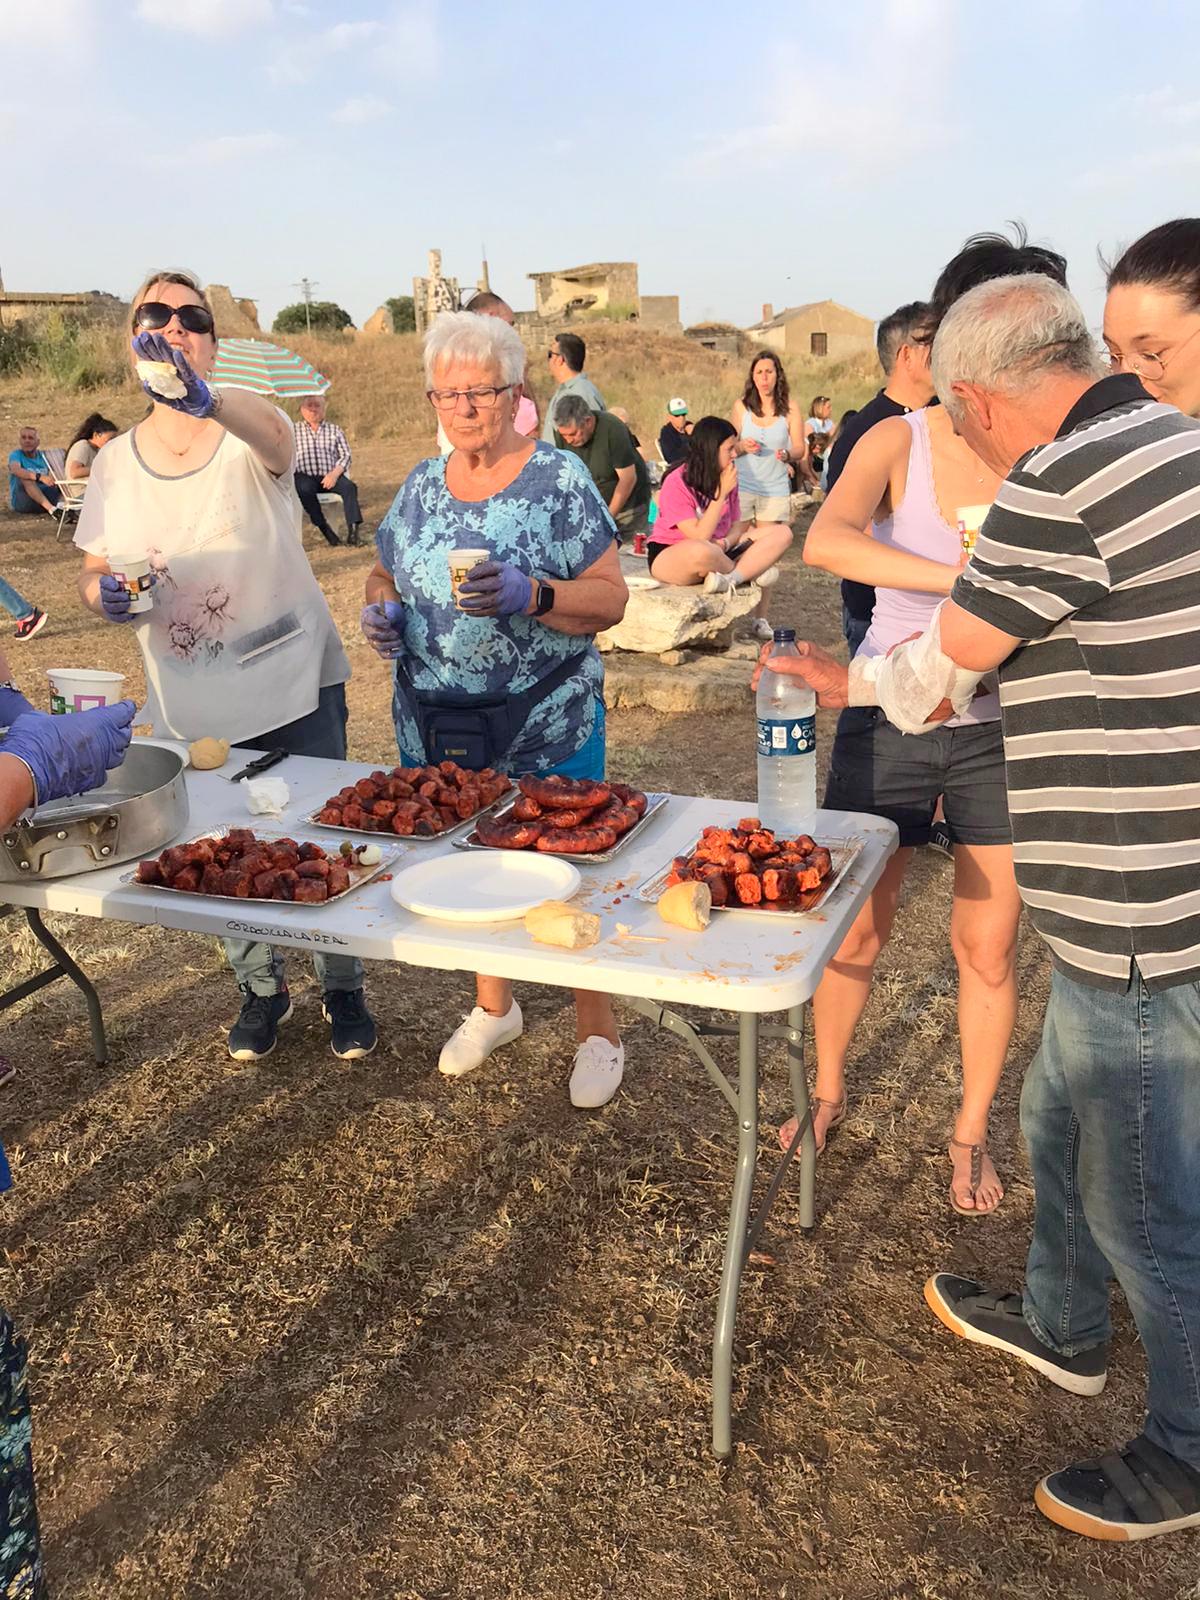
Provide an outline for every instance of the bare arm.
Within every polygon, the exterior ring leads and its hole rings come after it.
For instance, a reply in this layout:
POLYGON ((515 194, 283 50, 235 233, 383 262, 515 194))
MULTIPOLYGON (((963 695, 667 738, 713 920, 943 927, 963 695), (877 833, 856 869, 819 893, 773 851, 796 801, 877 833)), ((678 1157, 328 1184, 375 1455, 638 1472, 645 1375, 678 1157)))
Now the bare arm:
POLYGON ((632 465, 615 469, 617 482, 608 506, 610 513, 615 517, 623 510, 635 486, 636 480, 636 468, 632 465))
POLYGON ((90 474, 90 469, 78 461, 72 461, 68 460, 66 464, 66 479, 71 480, 86 480, 90 474))
POLYGON ((100 576, 111 574, 111 565, 100 556, 84 552, 84 563, 77 580, 80 597, 87 608, 97 614, 103 614, 99 596, 99 584, 100 576))
POLYGON ((961 569, 953 566, 880 544, 863 530, 896 500, 892 488, 906 480, 910 434, 907 425, 897 419, 879 423, 858 442, 835 486, 817 514, 804 544, 804 561, 842 578, 886 588, 949 595, 961 569))
POLYGON ((9 472, 19 480, 36 483, 43 481, 48 483, 51 481, 48 474, 41 474, 10 461, 8 465, 9 472))
POLYGON ((999 668, 1023 641, 996 628, 950 601, 940 609, 940 635, 942 651, 962 670, 984 673, 999 668))
MULTIPOLYGON (((536 620, 555 631, 572 636, 593 634, 613 626, 623 617, 628 598, 628 590, 620 568, 615 539, 602 556, 576 578, 568 580, 553 579, 555 599, 553 609, 536 620)), ((531 614, 538 598, 535 593, 530 609, 531 614)))
POLYGON ((806 452, 805 425, 799 407, 793 402, 789 407, 788 420, 789 442, 789 455, 792 462, 798 464, 805 460, 806 452))
POLYGON ((391 573, 383 566, 382 561, 378 559, 365 580, 365 600, 368 605, 381 604, 386 601, 399 601, 400 597, 391 573))
POLYGON ((291 468, 294 451, 294 438, 291 426, 271 402, 264 397, 240 388, 220 388, 220 404, 214 415, 223 427, 250 447, 274 476, 280 477, 291 468))
POLYGON ((18 757, 6 755, 0 749, 0 827, 7 827, 19 816, 32 805, 35 797, 33 777, 29 769, 18 757))

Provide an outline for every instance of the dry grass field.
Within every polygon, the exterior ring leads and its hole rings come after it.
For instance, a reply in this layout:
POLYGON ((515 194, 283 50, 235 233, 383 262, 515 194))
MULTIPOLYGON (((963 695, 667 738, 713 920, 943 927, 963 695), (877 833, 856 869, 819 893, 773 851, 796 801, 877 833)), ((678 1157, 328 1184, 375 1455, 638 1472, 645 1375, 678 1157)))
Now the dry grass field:
MULTIPOLYGON (((660 1600, 1182 1600, 1199 1595, 1196 1542, 1101 1548, 1057 1531, 1031 1507, 1039 1473, 1133 1435, 1140 1425, 1144 1360, 1122 1304, 1106 1395, 1077 1401, 1018 1367, 952 1339, 923 1306, 921 1281, 940 1266, 1016 1284, 1030 1222, 1031 1193, 1016 1130, 1016 1093, 1038 1029, 1048 976, 1041 946, 1027 934, 1020 952, 1022 1015, 992 1134, 1008 1197, 996 1217, 971 1222, 950 1212, 944 1147, 956 1092, 955 982, 946 939, 949 866, 929 854, 919 860, 850 1066, 851 1113, 820 1164, 817 1230, 800 1234, 794 1194, 780 1197, 767 1244, 777 1263, 748 1274, 737 1337, 736 1457, 723 1466, 707 1452, 708 1355, 732 1164, 733 1126, 689 1055, 626 1010, 627 1079, 617 1099, 592 1116, 568 1106, 571 1016, 560 992, 525 989, 526 1035, 475 1075, 453 1083, 435 1071, 438 1048, 471 1000, 461 977, 372 967, 368 984, 383 1038, 375 1056, 348 1066, 331 1057, 306 964, 290 962, 297 1014, 276 1054, 256 1066, 230 1062, 223 1039, 238 999, 217 947, 206 939, 57 917, 49 922, 101 985, 112 1063, 96 1069, 78 996, 63 984, 5 1014, 3 1046, 20 1074, 0 1095, 0 1126, 17 1184, 3 1206, 0 1296, 30 1340, 41 1504, 54 1593, 67 1600, 594 1600, 615 1595, 660 1600)), ((41 521, 0 516, 0 573, 51 611, 51 626, 11 656, 23 683, 44 704, 43 668, 60 663, 117 665, 142 687, 130 638, 85 613, 74 597, 75 552, 41 521)), ((743 721, 715 731, 706 717, 624 713, 610 717, 609 771, 645 785, 749 800, 754 789, 750 698, 743 721)), ((386 671, 355 630, 369 550, 330 550, 309 534, 310 553, 351 652, 351 755, 381 761, 393 753, 386 671)), ((372 526, 429 435, 410 354, 391 423, 364 424, 357 471, 372 526)), ((837 638, 836 588, 791 555, 775 610, 827 644, 837 638)), ((0 386, 0 425, 37 419, 52 443, 95 396, 39 394, 31 377, 0 386)), ((599 341, 594 371, 615 402, 638 354, 599 341)), ((38 964, 22 920, 2 921, 10 979, 38 964)), ((381 419, 390 402, 382 369, 347 406, 381 419)), ((774 1057, 765 1074, 768 1116, 785 1111, 787 1073, 774 1057)), ((701 373, 674 374, 658 392, 701 392, 701 373)), ((104 399, 125 423, 140 411, 132 390, 104 399)), ((713 367, 714 393, 737 378, 713 367)))

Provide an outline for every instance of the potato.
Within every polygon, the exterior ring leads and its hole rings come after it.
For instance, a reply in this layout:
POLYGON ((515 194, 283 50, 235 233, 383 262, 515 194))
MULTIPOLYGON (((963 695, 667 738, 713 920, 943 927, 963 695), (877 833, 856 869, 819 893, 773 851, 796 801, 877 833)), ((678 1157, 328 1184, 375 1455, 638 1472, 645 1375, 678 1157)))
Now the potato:
POLYGON ((567 903, 551 900, 534 907, 525 915, 524 924, 526 930, 535 941, 571 949, 581 949, 595 944, 599 939, 600 919, 597 914, 577 910, 567 903))
POLYGON ((712 902, 711 891, 706 883, 694 881, 682 881, 666 889, 657 900, 657 911, 664 921, 691 931, 702 931, 709 925, 712 902))
POLYGON ((192 742, 188 748, 191 765, 198 770, 209 770, 219 768, 225 764, 231 748, 227 740, 206 736, 192 742))

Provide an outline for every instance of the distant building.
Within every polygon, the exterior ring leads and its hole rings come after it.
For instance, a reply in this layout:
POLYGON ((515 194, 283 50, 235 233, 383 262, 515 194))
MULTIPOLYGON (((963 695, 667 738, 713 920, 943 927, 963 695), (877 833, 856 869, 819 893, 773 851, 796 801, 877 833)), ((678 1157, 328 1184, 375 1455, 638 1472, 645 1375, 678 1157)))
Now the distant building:
POLYGON ((109 294, 98 291, 69 293, 7 291, 0 276, 0 328, 10 328, 23 321, 39 321, 54 313, 80 319, 118 320, 127 309, 126 303, 109 294))
POLYGON ((775 315, 772 305, 764 305, 762 320, 745 331, 754 342, 788 356, 820 359, 841 360, 874 353, 874 321, 829 299, 787 308, 775 315))
POLYGON ((535 287, 535 308, 533 313, 518 313, 518 323, 523 326, 566 325, 576 316, 608 315, 615 320, 637 320, 647 327, 666 332, 679 332, 681 328, 678 297, 673 295, 646 296, 640 293, 637 262, 632 262, 593 263, 566 269, 528 274, 535 287))
POLYGON ((684 330, 685 337, 705 348, 717 353, 738 356, 744 353, 744 347, 748 348, 750 343, 746 335, 733 325, 709 321, 690 326, 684 330))

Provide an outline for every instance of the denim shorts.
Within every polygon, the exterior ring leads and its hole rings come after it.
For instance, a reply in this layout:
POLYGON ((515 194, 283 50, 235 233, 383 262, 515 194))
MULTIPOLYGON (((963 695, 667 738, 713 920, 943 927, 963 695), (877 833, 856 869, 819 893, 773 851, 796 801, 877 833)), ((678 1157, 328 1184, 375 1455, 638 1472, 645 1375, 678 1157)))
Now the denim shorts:
POLYGON ((902 735, 877 707, 850 707, 841 712, 835 737, 824 801, 825 808, 879 815, 898 825, 900 846, 927 845, 938 798, 942 798, 945 821, 953 842, 969 845, 1004 845, 1012 843, 1000 721, 941 728, 924 735, 902 735))

